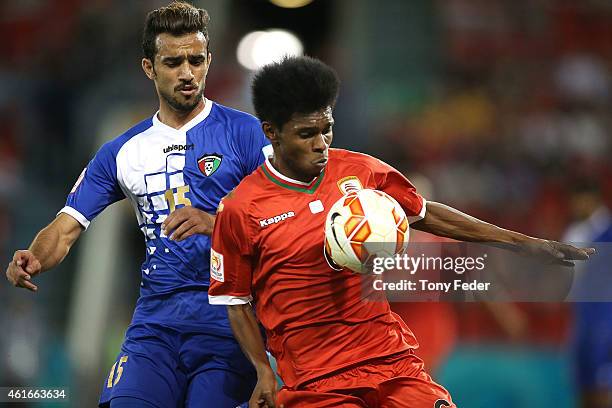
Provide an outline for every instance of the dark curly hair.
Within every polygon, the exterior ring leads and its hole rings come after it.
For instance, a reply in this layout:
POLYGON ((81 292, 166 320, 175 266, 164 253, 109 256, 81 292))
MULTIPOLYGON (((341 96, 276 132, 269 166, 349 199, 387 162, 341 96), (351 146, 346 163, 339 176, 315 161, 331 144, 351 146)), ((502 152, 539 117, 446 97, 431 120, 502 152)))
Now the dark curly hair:
POLYGON ((175 1, 167 6, 161 7, 148 13, 146 19, 143 33, 142 46, 144 57, 153 62, 157 51, 155 42, 158 35, 162 33, 169 33, 174 36, 179 36, 192 33, 202 32, 207 42, 207 49, 210 49, 209 45, 208 26, 210 18, 206 10, 197 8, 188 3, 180 1, 175 1))
POLYGON ((280 62, 272 63, 263 67, 256 73, 252 83, 253 104, 258 118, 262 121, 270 122, 279 129, 290 120, 291 116, 295 113, 305 114, 315 112, 329 106, 334 107, 338 95, 339 81, 337 74, 330 66, 315 58, 302 56, 298 57, 285 57, 280 62))

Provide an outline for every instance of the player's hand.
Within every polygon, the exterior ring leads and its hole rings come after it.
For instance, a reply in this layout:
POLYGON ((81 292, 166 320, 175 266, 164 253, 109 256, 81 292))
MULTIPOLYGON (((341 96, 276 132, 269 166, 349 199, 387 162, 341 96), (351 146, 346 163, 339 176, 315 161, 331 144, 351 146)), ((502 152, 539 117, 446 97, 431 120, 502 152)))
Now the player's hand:
POLYGON ((549 240, 539 239, 534 239, 523 244, 522 249, 525 252, 530 255, 536 256, 550 262, 566 266, 574 266, 574 260, 588 260, 590 256, 596 253, 595 248, 579 248, 571 245, 549 240))
POLYGON ((31 251, 27 250, 17 250, 15 253, 12 261, 8 265, 6 272, 7 279, 13 286, 20 287, 36 292, 39 288, 31 282, 33 276, 34 276, 41 272, 41 264, 31 251))
POLYGON ((190 206, 186 206, 173 211, 162 224, 162 228, 165 234, 172 240, 179 241, 183 240, 192 235, 197 234, 211 235, 212 233, 216 216, 210 214, 206 212, 190 206))
POLYGON ((284 408, 276 404, 277 384, 276 376, 271 368, 267 367, 262 373, 258 373, 258 380, 255 388, 249 401, 249 408, 284 408))

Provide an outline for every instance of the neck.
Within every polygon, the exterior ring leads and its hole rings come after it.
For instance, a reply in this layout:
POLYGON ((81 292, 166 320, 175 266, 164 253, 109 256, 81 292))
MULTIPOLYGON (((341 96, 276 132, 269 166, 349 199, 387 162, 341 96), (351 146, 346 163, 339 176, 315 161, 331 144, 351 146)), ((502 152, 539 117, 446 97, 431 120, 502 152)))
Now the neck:
POLYGON ((206 98, 203 97, 199 103, 190 111, 179 111, 174 109, 166 103, 160 103, 160 107, 158 117, 159 121, 175 129, 179 129, 204 110, 206 98))
POLYGON ((291 169, 291 167, 287 166, 285 162, 280 159, 277 159, 278 155, 274 153, 274 156, 270 158, 270 164, 282 175, 291 179, 306 183, 312 182, 316 177, 310 177, 298 174, 291 169))

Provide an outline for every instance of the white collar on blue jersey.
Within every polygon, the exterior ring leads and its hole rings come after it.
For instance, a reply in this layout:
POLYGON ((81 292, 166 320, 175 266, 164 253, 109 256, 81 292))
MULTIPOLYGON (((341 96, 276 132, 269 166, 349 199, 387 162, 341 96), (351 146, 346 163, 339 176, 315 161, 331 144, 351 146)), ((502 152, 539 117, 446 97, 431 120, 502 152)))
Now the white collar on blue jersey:
POLYGON ((153 125, 156 126, 163 127, 164 129, 168 129, 172 131, 177 132, 185 133, 197 124, 204 120, 210 113, 213 103, 210 99, 204 98, 205 103, 203 108, 201 112, 180 128, 176 129, 161 122, 158 117, 159 110, 154 114, 153 119, 153 125))

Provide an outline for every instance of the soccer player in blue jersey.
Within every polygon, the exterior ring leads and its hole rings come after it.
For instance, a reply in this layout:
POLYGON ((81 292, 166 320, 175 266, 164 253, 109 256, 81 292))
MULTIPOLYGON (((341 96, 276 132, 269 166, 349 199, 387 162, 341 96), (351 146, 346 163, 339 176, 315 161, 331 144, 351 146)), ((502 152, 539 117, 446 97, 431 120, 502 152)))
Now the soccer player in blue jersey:
POLYGON ((81 234, 104 208, 126 197, 131 202, 146 242, 146 258, 141 268, 142 284, 135 312, 116 361, 104 382, 99 405, 114 408, 137 407, 196 407, 233 408, 249 399, 256 380, 255 372, 233 337, 225 307, 208 305, 210 241, 216 207, 221 199, 264 161, 264 152, 269 143, 262 133, 259 121, 251 115, 225 107, 204 98, 203 93, 211 58, 207 28, 209 18, 206 11, 180 2, 149 12, 144 27, 142 67, 147 77, 153 81, 159 98, 159 111, 100 148, 77 181, 57 217, 36 236, 29 249, 16 251, 6 273, 8 279, 13 285, 35 291, 34 277, 60 263, 81 234))

